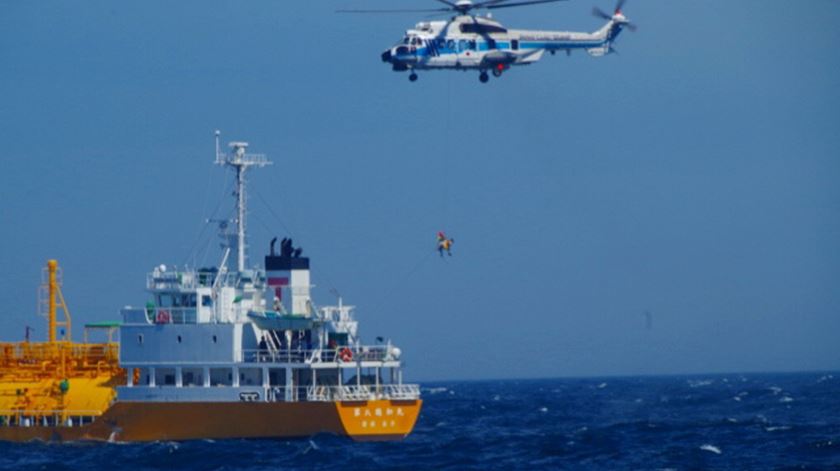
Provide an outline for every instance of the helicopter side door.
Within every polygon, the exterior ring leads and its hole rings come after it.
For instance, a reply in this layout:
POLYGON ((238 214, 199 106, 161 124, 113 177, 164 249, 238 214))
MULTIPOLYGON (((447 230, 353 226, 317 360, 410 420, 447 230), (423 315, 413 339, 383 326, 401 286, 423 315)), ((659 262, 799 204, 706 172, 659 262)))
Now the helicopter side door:
POLYGON ((478 50, 478 43, 475 37, 467 36, 462 36, 457 40, 456 45, 459 54, 457 54, 459 66, 470 68, 478 67, 481 61, 481 56, 478 50))

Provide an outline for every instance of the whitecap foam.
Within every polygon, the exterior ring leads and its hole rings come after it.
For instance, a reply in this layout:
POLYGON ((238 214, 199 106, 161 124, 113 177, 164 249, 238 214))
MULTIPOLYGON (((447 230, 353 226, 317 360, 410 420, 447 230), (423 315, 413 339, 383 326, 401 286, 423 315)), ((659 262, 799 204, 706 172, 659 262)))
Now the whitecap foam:
POLYGON ((778 400, 780 401, 778 402, 785 403, 789 403, 794 401, 794 399, 792 397, 788 396, 784 396, 778 400))
POLYGON ((775 395, 777 395, 781 393, 783 389, 777 386, 771 386, 767 389, 769 390, 775 395))
POLYGON ((606 388, 608 384, 605 381, 597 386, 598 389, 602 389, 606 388))
POLYGON ((705 444, 701 446, 700 447, 700 451, 701 450, 714 453, 719 455, 723 452, 717 447, 713 445, 709 444, 705 444))
POLYGON ((689 386, 689 387, 694 388, 703 387, 711 385, 714 383, 714 380, 688 380, 687 382, 689 386))
POLYGON ((440 393, 445 392, 448 390, 446 387, 435 387, 433 388, 425 388, 425 392, 428 394, 436 394, 440 393))
POLYGON ((789 426, 768 426, 770 427, 765 427, 765 431, 769 432, 790 430, 792 428, 789 426))
POLYGON ((549 410, 548 409, 547 407, 543 407, 539 408, 539 411, 543 413, 545 413, 549 410))

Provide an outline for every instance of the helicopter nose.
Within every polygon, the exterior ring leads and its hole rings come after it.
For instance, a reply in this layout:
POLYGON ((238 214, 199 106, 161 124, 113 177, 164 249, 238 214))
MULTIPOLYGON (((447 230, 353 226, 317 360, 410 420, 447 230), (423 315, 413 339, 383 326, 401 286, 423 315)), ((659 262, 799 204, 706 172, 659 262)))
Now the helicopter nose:
POLYGON ((392 58, 392 53, 390 49, 381 54, 381 58, 383 62, 390 62, 392 58))

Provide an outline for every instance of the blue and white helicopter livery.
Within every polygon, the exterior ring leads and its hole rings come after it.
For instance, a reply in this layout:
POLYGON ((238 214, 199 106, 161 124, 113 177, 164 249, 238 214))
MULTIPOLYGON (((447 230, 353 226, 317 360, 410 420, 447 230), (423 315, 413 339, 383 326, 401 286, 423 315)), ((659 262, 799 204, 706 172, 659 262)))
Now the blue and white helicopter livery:
POLYGON ((613 52, 613 43, 625 27, 634 32, 635 26, 622 14, 622 8, 626 0, 619 0, 612 16, 597 8, 593 10, 593 15, 608 21, 603 27, 592 33, 578 32, 507 29, 500 23, 492 19, 489 12, 486 17, 470 14, 475 10, 489 10, 557 2, 566 0, 532 0, 528 1, 490 0, 474 2, 470 0, 435 0, 446 5, 447 8, 402 10, 338 10, 342 13, 385 13, 410 12, 457 13, 448 20, 421 22, 407 32, 402 40, 381 55, 382 61, 391 64, 394 71, 410 71, 409 79, 413 82, 418 79, 417 70, 476 70, 480 72, 479 78, 482 83, 489 81, 488 71, 498 78, 510 67, 535 63, 547 52, 554 54, 558 51, 564 51, 569 54, 576 49, 583 49, 596 58, 613 52))

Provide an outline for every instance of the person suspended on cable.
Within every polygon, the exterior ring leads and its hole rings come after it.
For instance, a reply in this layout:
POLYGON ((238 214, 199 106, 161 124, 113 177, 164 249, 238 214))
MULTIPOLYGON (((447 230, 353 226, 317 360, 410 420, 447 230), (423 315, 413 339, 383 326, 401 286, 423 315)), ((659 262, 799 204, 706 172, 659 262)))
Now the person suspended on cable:
POLYGON ((454 242, 454 238, 448 238, 441 230, 437 235, 438 251, 442 258, 445 250, 449 256, 452 256, 451 247, 454 242))

